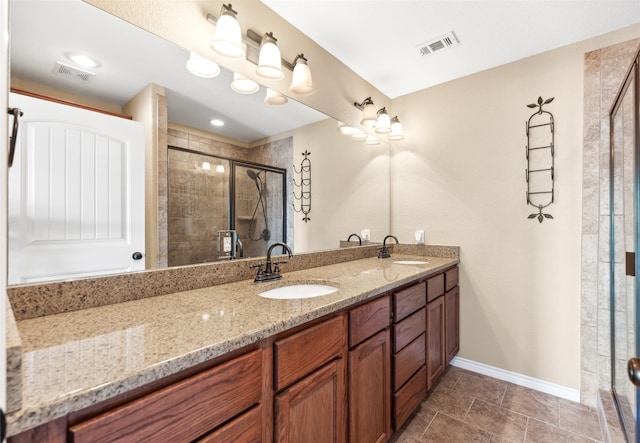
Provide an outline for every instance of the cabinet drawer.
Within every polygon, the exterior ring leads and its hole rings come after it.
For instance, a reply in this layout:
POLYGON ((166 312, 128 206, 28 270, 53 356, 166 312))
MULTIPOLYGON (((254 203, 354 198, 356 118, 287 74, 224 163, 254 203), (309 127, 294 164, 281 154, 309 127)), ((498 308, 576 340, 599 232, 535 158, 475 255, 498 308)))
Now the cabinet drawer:
POLYGON ((393 298, 394 321, 397 323, 426 304, 426 282, 422 282, 394 293, 393 298))
POLYGON ((443 273, 427 279, 427 303, 433 300, 441 295, 445 293, 445 274, 443 273))
POLYGON ((402 426, 416 408, 420 405, 426 394, 426 368, 423 366, 398 392, 393 395, 394 403, 394 429, 397 430, 402 426))
POLYGON ((349 346, 353 347, 387 327, 390 322, 390 300, 388 295, 380 298, 358 307, 349 311, 349 346))
POLYGON ((458 285, 458 277, 459 273, 458 271, 458 267, 455 267, 445 271, 445 291, 448 291, 452 289, 456 286, 458 285))
POLYGON ((275 342, 274 347, 275 375, 275 390, 279 391, 307 375, 329 361, 340 356, 346 348, 346 329, 344 316, 338 316, 289 337, 275 342))
POLYGON ((424 333, 399 352, 393 356, 394 368, 394 391, 398 390, 420 367, 424 366, 426 362, 425 358, 426 350, 426 334, 424 333))
POLYGON ((262 441, 262 430, 261 426, 262 412, 262 407, 258 405, 242 415, 221 427, 212 433, 201 439, 197 440, 197 443, 232 443, 236 442, 259 443, 262 441))
POLYGON ((261 397, 262 377, 262 351, 257 350, 136 400, 84 422, 73 426, 68 430, 72 442, 161 441, 192 441, 259 402, 261 397))
POLYGON ((425 332, 426 328, 426 313, 424 307, 399 323, 393 325, 394 337, 394 346, 393 348, 394 352, 398 352, 417 337, 425 332))

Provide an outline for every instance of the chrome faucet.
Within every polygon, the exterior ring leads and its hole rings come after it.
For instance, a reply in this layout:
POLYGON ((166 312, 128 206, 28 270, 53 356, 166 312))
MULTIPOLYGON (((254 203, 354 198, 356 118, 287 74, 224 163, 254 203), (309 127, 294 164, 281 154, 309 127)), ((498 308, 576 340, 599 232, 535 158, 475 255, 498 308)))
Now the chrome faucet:
POLYGON ((288 245, 282 242, 278 242, 271 245, 268 249, 266 259, 266 265, 264 271, 262 268, 262 263, 252 266, 258 269, 254 282, 258 283, 275 280, 282 278, 279 267, 279 264, 288 263, 285 261, 272 262, 271 257, 273 249, 279 246, 285 250, 289 258, 293 258, 293 253, 288 245))
POLYGON ((356 236, 355 237, 357 238, 359 242, 359 246, 363 245, 362 244, 362 239, 358 234, 354 233, 350 234, 347 240, 347 242, 350 242, 352 237, 356 236))
POLYGON ((389 258, 390 254, 386 244, 387 239, 392 238, 394 239, 396 244, 400 244, 399 243, 398 239, 394 236, 392 235, 388 235, 384 238, 383 243, 383 247, 379 249, 378 258, 389 258))

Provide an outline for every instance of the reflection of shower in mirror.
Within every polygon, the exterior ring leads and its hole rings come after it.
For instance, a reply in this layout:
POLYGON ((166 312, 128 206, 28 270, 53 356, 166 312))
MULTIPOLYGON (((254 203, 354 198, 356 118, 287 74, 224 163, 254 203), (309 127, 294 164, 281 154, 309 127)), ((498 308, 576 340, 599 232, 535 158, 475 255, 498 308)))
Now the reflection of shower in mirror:
POLYGON ((270 240, 271 234, 268 227, 267 214, 267 210, 265 206, 264 194, 265 190, 265 185, 260 176, 264 171, 258 171, 257 173, 251 169, 247 169, 247 174, 254 182, 257 188, 258 194, 258 199, 252 214, 248 235, 251 240, 255 241, 262 240, 266 241, 270 240), (264 222, 264 228, 259 236, 253 236, 257 226, 256 219, 256 215, 259 208, 263 209, 262 210, 264 222))

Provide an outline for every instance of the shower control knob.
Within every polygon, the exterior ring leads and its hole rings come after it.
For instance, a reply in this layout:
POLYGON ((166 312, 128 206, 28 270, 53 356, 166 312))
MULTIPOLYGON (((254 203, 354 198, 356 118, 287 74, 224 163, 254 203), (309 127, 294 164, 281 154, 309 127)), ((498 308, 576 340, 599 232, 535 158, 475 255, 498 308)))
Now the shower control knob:
POLYGON ((139 260, 143 258, 143 254, 140 252, 134 252, 132 255, 133 260, 139 260))
POLYGON ((636 387, 640 387, 640 358, 632 358, 628 360, 628 367, 627 365, 629 379, 636 387))

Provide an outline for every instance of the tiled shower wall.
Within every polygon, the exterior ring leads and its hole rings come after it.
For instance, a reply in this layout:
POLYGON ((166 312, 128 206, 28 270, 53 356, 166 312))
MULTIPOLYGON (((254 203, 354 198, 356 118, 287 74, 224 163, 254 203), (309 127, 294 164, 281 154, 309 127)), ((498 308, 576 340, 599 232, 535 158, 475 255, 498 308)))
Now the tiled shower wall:
POLYGON ((639 39, 585 53, 584 88, 583 175, 581 317, 581 402, 595 408, 599 389, 609 390, 611 385, 609 299, 609 111, 630 65, 640 45, 639 39))

